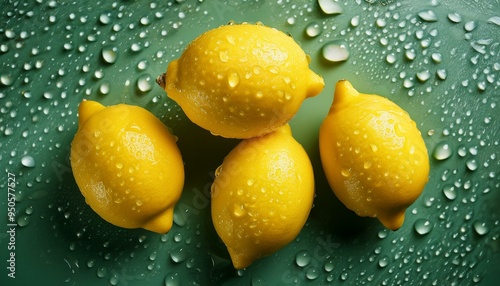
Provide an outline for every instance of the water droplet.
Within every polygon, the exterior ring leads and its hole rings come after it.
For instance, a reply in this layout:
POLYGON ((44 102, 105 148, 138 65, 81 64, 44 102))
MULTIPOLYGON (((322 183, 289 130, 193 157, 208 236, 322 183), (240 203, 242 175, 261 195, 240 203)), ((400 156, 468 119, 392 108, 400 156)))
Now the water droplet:
POLYGON ((1 76, 0 74, 0 82, 2 85, 9 86, 13 83, 12 77, 11 76, 6 74, 2 74, 1 76))
POLYGON ((433 53, 431 56, 431 57, 435 63, 441 63, 442 59, 442 55, 439 53, 433 53))
POLYGON ((452 149, 450 145, 446 142, 444 141, 437 143, 434 150, 433 155, 436 160, 445 160, 451 157, 452 153, 452 149))
POLYGON ((389 257, 387 255, 383 255, 378 259, 378 263, 379 267, 383 268, 387 266, 389 263, 389 257))
POLYGON ((490 17, 487 21, 489 23, 494 24, 498 26, 500 26, 500 16, 494 16, 490 17))
POLYGON ((311 266, 313 267, 309 267, 306 271, 306 278, 308 278, 310 280, 314 280, 318 278, 320 273, 319 269, 316 269, 318 268, 311 266))
POLYGON ((422 82, 424 82, 428 80, 430 78, 431 74, 429 71, 430 70, 423 70, 425 71, 421 71, 416 74, 417 79, 422 82))
POLYGON ((447 77, 447 73, 445 69, 438 69, 436 72, 437 77, 442 80, 445 80, 447 77))
POLYGON ((97 270, 97 276, 101 278, 107 275, 107 269, 104 267, 99 267, 97 270))
POLYGON ((110 23, 111 23, 111 19, 108 14, 102 13, 99 17, 99 22, 102 24, 106 25, 110 23))
POLYGON ((386 61, 390 64, 394 64, 396 61, 396 57, 394 53, 391 53, 386 56, 386 61))
POLYGON ((428 234, 433 228, 433 225, 429 220, 421 218, 415 221, 414 226, 415 231, 419 234, 422 235, 428 234))
POLYGON ((109 64, 113 64, 116 62, 118 55, 118 49, 114 46, 106 46, 102 48, 101 54, 102 58, 105 62, 109 64))
POLYGON ((228 76, 228 82, 229 86, 234 88, 235 87, 239 84, 240 80, 240 79, 237 73, 233 72, 231 72, 228 76))
POLYGON ((476 233, 481 236, 487 234, 489 231, 488 226, 487 228, 486 223, 478 221, 476 221, 473 223, 473 227, 476 233))
POLYGON ((359 15, 355 15, 357 16, 352 17, 350 22, 351 26, 356 27, 359 25, 360 20, 360 16, 359 15))
POLYGON ((448 15, 448 19, 452 22, 455 23, 457 23, 461 22, 462 18, 463 17, 459 14, 457 13, 449 13, 448 15))
POLYGON ((321 27, 318 23, 314 22, 311 22, 306 26, 305 31, 306 35, 312 38, 316 37, 317 36, 322 32, 322 28, 321 27))
POLYGON ((102 95, 106 95, 110 93, 111 86, 109 82, 107 81, 103 81, 99 86, 99 93, 102 95))
POLYGON ((170 256, 173 262, 178 263, 180 263, 186 260, 187 258, 187 251, 182 247, 179 248, 174 250, 170 253, 170 256))
POLYGON ((109 283, 112 285, 117 285, 119 282, 119 277, 117 273, 113 273, 110 277, 109 279, 109 283))
POLYGON ((296 264, 300 267, 304 267, 308 265, 311 262, 312 258, 310 254, 305 250, 303 250, 298 253, 297 254, 295 260, 296 264))
POLYGON ((347 272, 343 272, 342 274, 341 272, 340 278, 341 280, 346 281, 348 278, 348 274, 347 272))
POLYGON ((383 229, 378 232, 378 237, 381 239, 386 238, 388 234, 388 230, 387 229, 383 229))
POLYGON ((328 260, 324 265, 324 270, 327 272, 331 272, 334 268, 334 264, 332 260, 328 260))
POLYGON ((35 162, 34 158, 28 155, 26 155, 21 158, 21 164, 25 167, 31 168, 35 166, 35 162))
POLYGON ((229 56, 228 51, 220 51, 219 54, 219 58, 221 62, 228 62, 229 60, 229 56))
POLYGON ((420 12, 419 11, 418 16, 423 20, 429 22, 433 22, 438 21, 437 15, 431 10, 425 10, 420 12))
POLYGON ((409 60, 414 60, 416 56, 416 54, 414 50, 412 49, 408 50, 406 50, 405 53, 405 57, 409 60))
POLYGON ((476 160, 477 159, 470 159, 466 161, 467 170, 468 168, 470 171, 474 171, 478 169, 478 164, 476 160))
POLYGON ((469 21, 465 23, 464 28, 467 32, 469 32, 473 31, 476 27, 476 23, 473 21, 469 21))
POLYGON ((322 48, 322 54, 324 59, 331 62, 337 62, 346 61, 349 57, 349 51, 346 45, 334 41, 332 42, 326 43, 322 48))
POLYGON ((140 92, 144 93, 148 92, 152 90, 155 82, 155 79, 149 74, 144 74, 140 76, 139 76, 137 80, 137 88, 140 92))
POLYGON ((31 220, 29 215, 22 215, 17 218, 17 222, 18 226, 23 227, 27 226, 30 222, 31 220))
POLYGON ((318 3, 322 11, 326 14, 339 14, 343 12, 342 7, 338 3, 333 0, 318 0, 318 3))
POLYGON ((168 273, 165 279, 165 286, 180 286, 181 284, 181 279, 178 273, 174 272, 168 273))
POLYGON ((446 198, 450 200, 454 200, 457 196, 457 192, 454 186, 452 185, 445 185, 442 190, 446 198))

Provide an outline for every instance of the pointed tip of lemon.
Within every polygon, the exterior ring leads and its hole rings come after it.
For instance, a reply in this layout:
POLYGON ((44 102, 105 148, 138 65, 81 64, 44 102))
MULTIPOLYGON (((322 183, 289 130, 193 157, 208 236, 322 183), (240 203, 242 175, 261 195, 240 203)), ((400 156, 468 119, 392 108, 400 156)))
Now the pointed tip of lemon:
POLYGON ((231 259, 232 262, 235 269, 243 269, 251 265, 256 259, 256 257, 254 257, 245 252, 237 251, 233 249, 228 247, 228 251, 230 255, 231 259))
POLYGON ((359 93, 352 85, 348 80, 343 79, 338 81, 335 88, 334 97, 334 103, 337 104, 346 100, 350 97, 359 95, 359 93))
POLYGON ((106 107, 99 103, 95 101, 85 100, 85 99, 80 103, 78 111, 78 120, 79 126, 82 126, 84 122, 88 120, 92 115, 106 108, 106 107))
POLYGON ((158 215, 147 222, 142 228, 156 233, 163 234, 167 233, 172 228, 173 222, 173 209, 171 208, 158 215))
POLYGON ((387 228, 394 231, 397 230, 403 225, 405 217, 405 210, 401 210, 403 211, 393 214, 378 214, 377 217, 380 222, 387 228))
POLYGON ((324 78, 319 75, 314 72, 315 71, 310 70, 310 77, 308 89, 306 96, 307 98, 309 97, 313 97, 319 94, 323 89, 325 85, 324 78))

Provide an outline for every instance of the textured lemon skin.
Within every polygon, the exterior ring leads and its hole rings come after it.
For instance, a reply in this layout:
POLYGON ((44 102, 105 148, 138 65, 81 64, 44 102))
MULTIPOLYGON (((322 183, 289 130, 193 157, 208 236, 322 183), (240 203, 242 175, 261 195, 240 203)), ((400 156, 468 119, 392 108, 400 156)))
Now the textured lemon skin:
POLYGON ((105 220, 117 226, 125 228, 144 228, 154 232, 165 233, 170 230, 173 220, 173 209, 181 194, 184 182, 184 170, 182 158, 176 143, 176 139, 156 117, 141 107, 122 104, 106 107, 94 101, 83 101, 79 107, 79 127, 71 145, 71 164, 75 180, 88 205, 105 220))
POLYGON ((226 245, 235 269, 241 269, 247 267, 254 261, 262 257, 272 254, 295 239, 305 223, 311 209, 314 195, 314 182, 312 166, 306 153, 300 144, 292 137, 289 126, 285 125, 276 131, 261 137, 244 140, 227 155, 216 173, 216 177, 212 186, 212 202, 211 207, 214 226, 219 236, 226 245))
POLYGON ((318 94, 325 86, 322 78, 309 69, 309 58, 295 41, 289 36, 280 31, 263 25, 253 24, 234 24, 223 26, 207 31, 189 44, 179 59, 172 61, 168 66, 165 77, 165 88, 167 95, 178 103, 191 121, 217 135, 232 138, 250 138, 270 133, 286 123, 295 115, 304 99, 318 94))
POLYGON ((429 162, 427 149, 424 141, 415 123, 404 110, 391 101, 381 96, 370 94, 364 94, 357 92, 347 80, 337 82, 333 103, 327 116, 321 125, 319 141, 321 159, 324 171, 329 183, 335 194, 346 207, 354 211, 361 216, 377 217, 385 227, 394 230, 400 228, 404 221, 405 210, 419 197, 428 181, 429 171, 429 162))

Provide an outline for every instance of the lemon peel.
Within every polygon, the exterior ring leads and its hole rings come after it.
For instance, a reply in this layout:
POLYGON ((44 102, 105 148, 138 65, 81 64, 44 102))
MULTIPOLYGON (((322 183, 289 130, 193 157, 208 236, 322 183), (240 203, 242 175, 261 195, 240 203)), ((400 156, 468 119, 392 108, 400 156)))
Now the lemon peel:
POLYGON ((243 140, 225 157, 221 166, 217 169, 216 176, 212 186, 212 197, 211 212, 214 226, 219 236, 226 245, 235 269, 243 269, 259 258, 272 254, 295 239, 305 223, 312 207, 314 192, 314 177, 312 167, 308 155, 299 143, 292 136, 288 123, 274 132, 260 137, 243 140))
POLYGON ((79 105, 79 126, 71 145, 71 166, 75 180, 87 204, 106 221, 117 226, 125 228, 142 228, 159 233, 166 233, 171 229, 173 220, 173 209, 181 194, 184 182, 184 170, 182 158, 174 137, 158 118, 142 107, 122 104, 106 107, 97 102, 85 100, 79 105))
POLYGON ((242 23, 221 26, 204 33, 190 43, 179 58, 169 63, 166 73, 156 79, 165 90, 168 96, 177 102, 191 121, 216 135, 231 138, 247 138, 260 136, 271 132, 284 125, 294 116, 305 99, 317 95, 324 87, 324 79, 309 68, 309 58, 293 38, 276 29, 259 24, 242 23))
POLYGON ((429 161, 427 148, 419 130, 407 112, 391 101, 378 95, 360 93, 346 80, 342 80, 337 83, 331 108, 320 128, 319 141, 320 155, 324 171, 330 185, 338 199, 348 208, 355 211, 358 215, 376 217, 388 229, 395 230, 401 227, 404 221, 405 211, 420 195, 428 181, 429 171, 429 161))

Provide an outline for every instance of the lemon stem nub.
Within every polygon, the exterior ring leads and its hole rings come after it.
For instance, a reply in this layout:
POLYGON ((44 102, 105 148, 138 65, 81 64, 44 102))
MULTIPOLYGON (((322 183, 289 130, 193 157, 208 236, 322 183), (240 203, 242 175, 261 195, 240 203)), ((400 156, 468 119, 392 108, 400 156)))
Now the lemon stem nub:
POLYGON ((166 83, 165 79, 166 73, 162 73, 161 75, 156 78, 156 83, 163 89, 165 89, 166 83))

